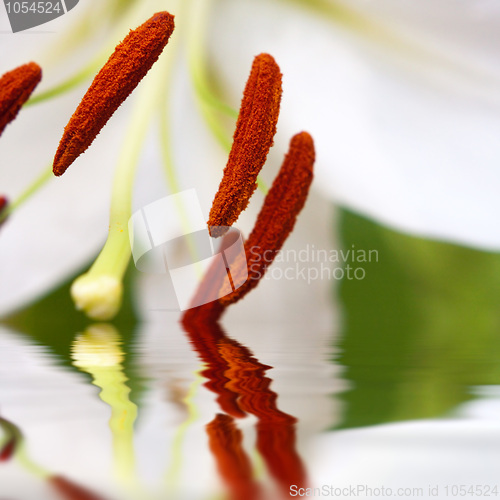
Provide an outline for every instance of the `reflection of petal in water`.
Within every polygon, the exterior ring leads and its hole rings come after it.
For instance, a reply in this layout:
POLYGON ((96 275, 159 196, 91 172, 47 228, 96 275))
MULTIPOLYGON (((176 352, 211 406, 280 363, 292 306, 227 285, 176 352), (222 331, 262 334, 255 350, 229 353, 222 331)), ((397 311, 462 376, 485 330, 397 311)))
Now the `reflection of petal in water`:
POLYGON ((243 448, 242 443, 242 432, 235 426, 233 418, 227 415, 218 414, 213 421, 207 425, 207 430, 210 448, 217 462, 219 472, 226 482, 231 492, 230 498, 233 500, 255 500, 259 498, 259 488, 252 478, 252 467, 250 461, 243 448))
POLYGON ((68 500, 104 500, 104 498, 76 484, 61 476, 51 476, 48 480, 52 487, 57 492, 61 499, 68 500))
POLYGON ((2 226, 6 219, 7 215, 2 213, 5 211, 8 206, 8 199, 4 196, 0 195, 0 227, 2 226))

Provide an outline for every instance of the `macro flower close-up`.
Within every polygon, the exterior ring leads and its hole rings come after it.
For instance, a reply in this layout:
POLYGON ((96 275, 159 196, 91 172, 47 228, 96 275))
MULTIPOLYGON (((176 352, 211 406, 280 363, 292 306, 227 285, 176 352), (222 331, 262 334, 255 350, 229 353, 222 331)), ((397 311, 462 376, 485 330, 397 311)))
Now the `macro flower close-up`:
POLYGON ((4 0, 0 14, 0 498, 16 500, 75 499, 265 500, 294 497, 427 498, 499 496, 496 464, 500 458, 500 196, 498 133, 500 129, 500 7, 491 0, 62 0, 34 2, 4 0))

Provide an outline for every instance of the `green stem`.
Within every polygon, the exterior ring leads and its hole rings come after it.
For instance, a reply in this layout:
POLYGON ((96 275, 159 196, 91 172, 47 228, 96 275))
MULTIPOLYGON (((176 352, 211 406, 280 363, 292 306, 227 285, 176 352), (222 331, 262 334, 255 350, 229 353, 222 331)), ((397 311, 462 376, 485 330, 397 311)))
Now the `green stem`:
POLYGON ((152 84, 144 87, 134 110, 121 152, 115 174, 113 186, 110 214, 109 233, 105 246, 92 266, 88 274, 97 275, 105 273, 113 275, 121 280, 128 265, 130 254, 128 227, 128 221, 131 215, 133 181, 135 177, 136 168, 149 126, 151 115, 155 108, 152 96, 157 95, 151 91, 152 84))
POLYGON ((173 47, 170 47, 168 58, 164 67, 163 78, 163 91, 159 97, 158 108, 159 129, 160 141, 160 147, 166 180, 171 193, 177 193, 181 191, 181 186, 176 171, 172 153, 171 132, 169 107, 169 103, 171 95, 172 85, 172 68, 176 60, 178 43, 178 38, 172 42, 173 47))

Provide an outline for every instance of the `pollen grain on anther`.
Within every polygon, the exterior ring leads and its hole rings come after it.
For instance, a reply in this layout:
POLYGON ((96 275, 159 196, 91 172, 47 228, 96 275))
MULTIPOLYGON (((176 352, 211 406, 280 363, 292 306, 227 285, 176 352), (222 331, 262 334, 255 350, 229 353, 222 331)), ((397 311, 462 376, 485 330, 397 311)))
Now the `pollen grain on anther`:
POLYGON ((248 273, 248 277, 244 284, 230 294, 221 297, 219 301, 222 305, 226 306, 239 300, 255 287, 275 258, 293 229, 298 215, 304 206, 313 177, 313 167, 315 159, 315 152, 313 138, 306 132, 301 132, 293 137, 290 143, 289 149, 281 168, 269 192, 266 197, 254 227, 245 245, 245 256, 241 256, 232 269, 233 279, 239 281, 239 273, 248 273))
POLYGON ((136 87, 157 60, 167 43, 174 29, 174 16, 166 12, 160 12, 155 14, 147 21, 136 29, 131 31, 118 46, 94 79, 91 85, 65 128, 62 138, 54 158, 53 171, 56 176, 62 175, 75 159, 87 149, 116 110, 136 87))
POLYGON ((228 161, 223 173, 223 177, 213 202, 209 217, 208 225, 213 237, 222 236, 225 232, 238 218, 241 212, 247 207, 249 200, 256 188, 257 177, 265 162, 268 153, 273 143, 279 113, 282 90, 281 84, 282 76, 279 67, 271 55, 263 53, 255 57, 249 78, 245 88, 228 161))
POLYGON ((0 136, 5 128, 11 121, 15 119, 21 107, 28 99, 42 78, 42 71, 39 65, 33 62, 29 62, 6 73, 0 77, 0 136))

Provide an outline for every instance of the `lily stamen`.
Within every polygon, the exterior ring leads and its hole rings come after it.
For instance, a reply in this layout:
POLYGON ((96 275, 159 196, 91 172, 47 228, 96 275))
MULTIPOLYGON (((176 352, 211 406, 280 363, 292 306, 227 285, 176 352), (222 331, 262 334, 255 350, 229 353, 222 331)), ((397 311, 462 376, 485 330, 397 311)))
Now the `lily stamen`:
MULTIPOLYGON (((237 256, 231 265, 230 282, 244 283, 229 295, 222 287, 226 277, 214 266, 208 270, 193 299, 193 304, 205 304, 187 310, 182 319, 184 326, 191 326, 204 321, 217 322, 228 305, 239 300, 255 287, 277 255, 293 228, 297 217, 304 205, 312 182, 315 153, 313 138, 306 132, 301 132, 292 138, 289 149, 279 173, 266 197, 253 230, 244 246, 245 254, 237 256), (203 299, 219 295, 221 299, 208 302, 203 299), (217 294, 213 293, 214 288, 221 291, 217 294)), ((229 225, 235 221, 239 214, 248 204, 249 198, 255 189, 258 170, 250 169, 252 156, 247 148, 261 131, 252 127, 267 127, 267 146, 257 149, 254 165, 263 164, 274 135, 281 93, 281 74, 273 58, 265 53, 256 57, 243 99, 232 151, 221 182, 210 212, 209 226, 212 236, 221 236, 227 229, 210 226, 217 221, 229 225), (266 76, 259 87, 259 67, 266 76), (237 158, 245 159, 241 164, 232 162, 237 158), (253 96, 265 92, 266 98, 253 96)), ((220 249, 224 251, 224 240, 220 249)))
POLYGON ((33 62, 30 62, 4 74, 0 79, 0 135, 2 134, 7 124, 14 120, 22 106, 28 99, 40 81, 42 76, 42 71, 39 65, 33 62))
POLYGON ((75 159, 87 149, 112 115, 136 87, 156 61, 166 45, 174 29, 174 16, 166 12, 158 12, 147 21, 136 29, 131 31, 117 47, 106 63, 97 75, 67 125, 54 158, 53 171, 56 176, 62 175, 75 159))
POLYGON ((313 177, 313 168, 315 157, 314 143, 311 136, 307 132, 303 132, 294 136, 291 141, 288 153, 280 170, 265 200, 256 222, 253 230, 245 244, 246 261, 241 256, 240 261, 234 266, 233 279, 238 280, 236 273, 245 271, 249 274, 246 282, 232 293, 219 299, 220 304, 226 306, 243 298, 250 290, 256 286, 280 250, 294 226, 298 215, 304 206, 313 177))
MULTIPOLYGON (((113 188, 108 239, 104 247, 89 271, 76 279, 71 288, 71 294, 77 308, 86 312, 89 317, 100 320, 112 319, 120 309, 123 292, 122 280, 130 259, 130 248, 128 232, 128 221, 131 215, 132 189, 136 168, 151 118, 156 110, 156 103, 164 88, 163 74, 150 80, 141 91, 118 163, 113 188)), ((161 52, 173 29, 173 17, 164 11, 155 15, 137 29, 131 32, 119 46, 120 58, 129 49, 136 60, 143 51, 156 48, 161 52)), ((124 91, 108 93, 105 89, 105 83, 117 69, 116 50, 112 57, 98 75, 80 105, 89 98, 82 110, 94 99, 99 99, 99 108, 109 115, 110 108, 118 107, 118 96, 125 98, 132 89, 129 82, 119 77, 119 84, 125 87, 124 91), (111 99, 106 105, 106 98, 111 99)), ((136 61, 142 65, 133 75, 129 71, 128 76, 137 84, 158 57, 159 52, 155 55, 143 54, 148 63, 136 61)), ((84 124, 84 117, 77 110, 67 127, 65 133, 77 123, 84 124)), ((91 128, 98 133, 98 125, 105 125, 104 119, 92 118, 91 110, 86 110, 91 114, 89 120, 93 120, 91 128)), ((78 132, 85 136, 85 130, 78 132)), ((94 136, 87 135, 92 141, 94 136)))
POLYGON ((268 54, 259 54, 254 60, 249 78, 246 85, 235 130, 233 143, 220 185, 213 202, 209 217, 208 225, 212 236, 221 236, 238 218, 241 212, 247 207, 249 200, 257 186, 257 177, 265 162, 268 153, 273 143, 279 112, 282 91, 281 84, 281 72, 273 57, 268 54))

